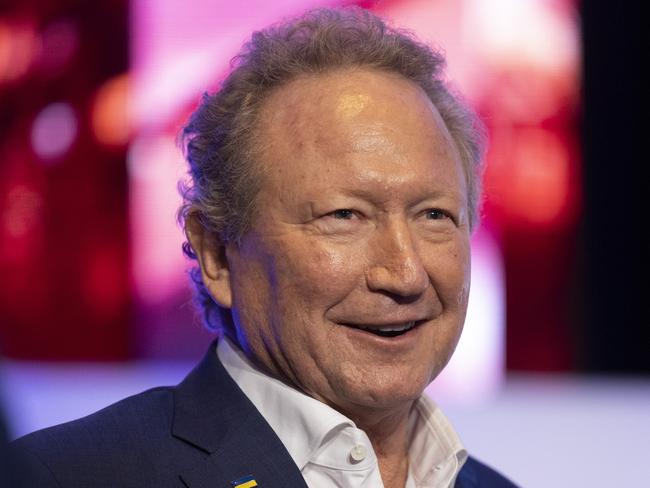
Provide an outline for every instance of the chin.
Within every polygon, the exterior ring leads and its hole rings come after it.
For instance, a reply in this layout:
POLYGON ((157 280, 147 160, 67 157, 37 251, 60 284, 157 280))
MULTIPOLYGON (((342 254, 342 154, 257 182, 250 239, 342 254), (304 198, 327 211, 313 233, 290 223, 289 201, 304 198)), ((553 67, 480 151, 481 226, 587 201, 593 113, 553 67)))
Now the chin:
POLYGON ((429 381, 410 381, 407 385, 405 380, 389 382, 384 382, 378 380, 374 383, 366 383, 363 387, 345 392, 345 396, 351 405, 355 405, 364 409, 383 410, 389 411, 408 407, 421 396, 429 381))

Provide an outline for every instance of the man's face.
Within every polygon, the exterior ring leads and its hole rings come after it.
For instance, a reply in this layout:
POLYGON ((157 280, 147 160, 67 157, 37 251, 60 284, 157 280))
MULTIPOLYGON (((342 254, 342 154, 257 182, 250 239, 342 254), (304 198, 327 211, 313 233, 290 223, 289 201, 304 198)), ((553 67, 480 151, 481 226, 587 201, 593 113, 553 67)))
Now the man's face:
POLYGON ((345 413, 353 414, 364 409, 396 409, 410 404, 447 363, 459 339, 466 310, 469 289, 470 261, 467 191, 459 156, 439 115, 420 88, 398 76, 370 70, 350 70, 295 80, 273 93, 262 108, 259 130, 261 147, 258 158, 264 174, 254 224, 238 246, 231 244, 226 249, 233 305, 232 309, 239 340, 246 354, 272 374, 345 413))

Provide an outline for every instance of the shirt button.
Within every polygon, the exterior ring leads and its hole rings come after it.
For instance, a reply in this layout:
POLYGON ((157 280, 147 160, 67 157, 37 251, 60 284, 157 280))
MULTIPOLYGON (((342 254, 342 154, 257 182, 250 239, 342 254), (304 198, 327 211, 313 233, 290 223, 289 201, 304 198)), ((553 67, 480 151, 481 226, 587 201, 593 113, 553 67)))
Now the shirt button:
POLYGON ((367 454, 367 450, 365 446, 358 444, 353 447, 350 452, 350 456, 353 461, 358 462, 364 460, 367 454))

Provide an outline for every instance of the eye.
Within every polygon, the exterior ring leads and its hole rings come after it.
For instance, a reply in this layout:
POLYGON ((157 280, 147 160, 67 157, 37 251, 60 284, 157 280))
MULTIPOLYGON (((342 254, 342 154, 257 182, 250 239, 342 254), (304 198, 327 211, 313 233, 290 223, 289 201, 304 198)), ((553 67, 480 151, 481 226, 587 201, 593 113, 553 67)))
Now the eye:
POLYGON ((445 211, 438 209, 429 209, 425 211, 425 213, 426 219, 431 220, 441 220, 449 218, 449 216, 445 211))
POLYGON ((355 214, 353 210, 347 209, 338 209, 328 214, 335 219, 344 220, 349 220, 353 218, 355 214))
POLYGON ((363 228, 364 219, 363 215, 359 210, 346 208, 341 208, 329 212, 325 214, 320 218, 315 221, 317 226, 324 234, 339 235, 346 235, 357 232, 363 228))

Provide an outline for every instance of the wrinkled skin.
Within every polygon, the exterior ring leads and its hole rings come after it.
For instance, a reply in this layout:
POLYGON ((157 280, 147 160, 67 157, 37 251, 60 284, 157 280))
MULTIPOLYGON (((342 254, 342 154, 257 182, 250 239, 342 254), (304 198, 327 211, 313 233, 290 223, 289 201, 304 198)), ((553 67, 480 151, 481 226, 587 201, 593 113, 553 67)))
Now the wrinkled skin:
MULTIPOLYGON (((418 86, 396 75, 362 68, 299 78, 276 90, 263 105, 258 129, 262 144, 257 157, 264 170, 254 223, 239 245, 229 244, 223 252, 199 251, 205 282, 218 303, 232 309, 239 345, 256 364, 271 374, 359 421, 394 417, 404 419, 413 402, 446 365, 459 339, 466 311, 469 290, 470 256, 466 181, 458 153, 438 112, 418 86), (382 326, 416 320, 418 326, 397 338, 384 338, 346 325, 382 326)), ((195 235, 193 245, 201 247, 195 235)))

